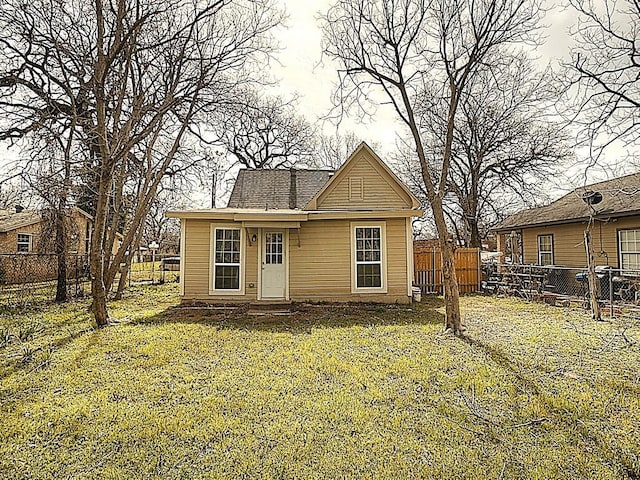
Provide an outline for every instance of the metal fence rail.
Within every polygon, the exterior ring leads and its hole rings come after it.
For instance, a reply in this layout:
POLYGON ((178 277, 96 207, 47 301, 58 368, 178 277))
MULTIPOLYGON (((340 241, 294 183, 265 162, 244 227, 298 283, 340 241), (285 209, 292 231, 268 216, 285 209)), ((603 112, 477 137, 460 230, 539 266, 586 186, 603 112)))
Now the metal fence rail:
MULTIPOLYGON (((532 300, 541 300, 551 304, 559 304, 568 305, 574 302, 588 309, 589 301, 589 289, 586 267, 569 267, 526 265, 484 264, 483 269, 482 290, 487 293, 515 295, 532 300)), ((611 314, 625 312, 640 313, 640 270, 618 269, 606 266, 598 266, 596 270, 596 279, 597 297, 602 307, 609 308, 611 314)))

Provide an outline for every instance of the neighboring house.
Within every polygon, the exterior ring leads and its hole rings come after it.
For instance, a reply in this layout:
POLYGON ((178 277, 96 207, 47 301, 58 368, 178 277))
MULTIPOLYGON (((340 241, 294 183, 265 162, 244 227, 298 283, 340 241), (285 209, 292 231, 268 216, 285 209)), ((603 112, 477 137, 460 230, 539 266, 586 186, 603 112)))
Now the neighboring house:
POLYGON ((522 263, 543 265, 584 266, 586 262, 584 243, 584 232, 591 214, 594 220, 592 231, 593 244, 596 265, 609 265, 617 268, 640 269, 640 172, 579 188, 546 206, 522 211, 508 218, 494 228, 498 236, 498 249, 503 251, 508 237, 520 240, 522 263), (583 202, 582 195, 590 191, 602 194, 602 201, 592 207, 583 202))
POLYGON ((411 217, 421 216, 419 201, 366 144, 362 143, 337 172, 318 170, 240 170, 227 208, 168 212, 167 216, 181 219, 181 294, 184 302, 326 301, 357 301, 395 303, 409 303, 412 294, 413 256, 411 217))
MULTIPOLYGON (((41 210, 26 210, 16 207, 14 211, 0 210, 0 254, 33 253, 53 253, 54 249, 50 242, 54 234, 51 227, 46 224, 41 210)), ((71 207, 69 211, 70 218, 69 229, 69 254, 86 255, 90 248, 91 237, 93 229, 93 217, 78 207, 71 207)), ((119 241, 114 246, 114 254, 117 249, 119 241)))

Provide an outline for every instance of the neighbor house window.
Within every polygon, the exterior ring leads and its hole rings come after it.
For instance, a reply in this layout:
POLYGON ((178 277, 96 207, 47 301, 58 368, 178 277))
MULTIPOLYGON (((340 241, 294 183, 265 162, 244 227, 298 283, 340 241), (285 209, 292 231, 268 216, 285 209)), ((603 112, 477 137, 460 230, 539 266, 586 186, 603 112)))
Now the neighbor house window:
POLYGON ((379 291, 385 288, 385 267, 384 258, 385 246, 384 229, 382 225, 355 225, 352 230, 353 246, 354 273, 353 286, 355 290, 364 290, 371 289, 379 291))
POLYGON ((24 253, 30 252, 32 249, 32 234, 17 234, 17 252, 24 253))
POLYGON ((552 265, 554 261, 553 256, 553 235, 549 234, 550 235, 540 235, 537 237, 538 241, 538 265, 552 265))
POLYGON ((214 290, 221 290, 236 291, 240 290, 241 280, 241 230, 237 228, 215 228, 214 263, 214 290))
POLYGON ((620 262, 620 267, 623 269, 636 270, 640 270, 640 229, 634 229, 632 230, 620 230, 618 234, 620 262))

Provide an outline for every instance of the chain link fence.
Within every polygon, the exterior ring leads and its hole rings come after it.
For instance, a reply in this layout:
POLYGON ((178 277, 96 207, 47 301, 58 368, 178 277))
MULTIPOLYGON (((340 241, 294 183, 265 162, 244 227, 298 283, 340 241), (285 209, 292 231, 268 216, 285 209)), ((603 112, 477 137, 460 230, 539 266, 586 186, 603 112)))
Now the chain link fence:
MULTIPOLYGON (((589 287, 586 268, 527 265, 514 265, 489 263, 482 266, 482 290, 486 293, 494 294, 515 295, 526 299, 543 301, 552 305, 565 305, 577 304, 585 308, 589 308, 589 287)), ((611 314, 622 313, 640 316, 640 270, 617 269, 607 266, 597 266, 596 271, 596 279, 597 297, 603 308, 609 308, 611 314)))
MULTIPOLYGON (((53 301, 56 296, 58 272, 58 256, 54 254, 0 254, 0 310, 10 308, 19 308, 39 303, 53 301)), ((140 284, 159 284, 179 281, 180 258, 174 255, 149 255, 136 257, 136 261, 132 262, 130 274, 127 278, 127 285, 140 284)), ((67 298, 72 299, 90 295, 91 289, 90 284, 89 261, 87 255, 68 255, 66 264, 67 298)), ((117 289, 120 273, 113 284, 113 290, 117 289)))
POLYGON ((131 271, 129 277, 129 286, 133 283, 139 283, 160 284, 179 281, 180 265, 180 257, 173 254, 148 254, 137 257, 131 265, 131 271))

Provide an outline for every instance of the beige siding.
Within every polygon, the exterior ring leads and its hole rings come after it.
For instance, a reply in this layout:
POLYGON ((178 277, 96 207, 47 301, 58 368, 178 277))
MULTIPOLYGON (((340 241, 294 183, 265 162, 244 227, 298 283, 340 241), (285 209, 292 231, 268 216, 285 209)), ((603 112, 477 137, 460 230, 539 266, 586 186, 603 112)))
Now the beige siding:
MULTIPOLYGON (((582 267, 586 264, 586 257, 583 238, 586 222, 537 228, 522 229, 523 240, 524 262, 536 264, 538 260, 537 236, 553 234, 554 265, 582 267)), ((633 228, 640 228, 640 217, 613 219, 606 223, 596 221, 592 233, 596 265, 610 265, 618 268, 619 258, 617 240, 617 230, 633 228), (598 254, 601 252, 607 255, 598 254)))
MULTIPOLYGON (((185 226, 185 245, 183 249, 184 273, 184 300, 217 300, 221 302, 252 301, 256 299, 257 272, 257 244, 250 245, 246 241, 245 252, 245 272, 244 279, 245 295, 226 295, 215 297, 209 295, 209 277, 211 242, 210 236, 212 222, 207 220, 201 220, 183 219, 185 226)), ((229 225, 227 222, 220 225, 229 225)))
POLYGON ((340 173, 340 178, 336 178, 336 182, 325 191, 318 199, 318 210, 377 210, 402 209, 411 208, 412 204, 411 198, 402 190, 383 168, 363 150, 356 159, 355 157, 349 168, 340 173))
MULTIPOLYGON (((351 222, 347 220, 322 220, 306 222, 301 227, 298 234, 296 230, 289 230, 289 294, 292 301, 365 301, 395 303, 407 303, 407 267, 405 219, 372 220, 371 223, 386 222, 387 293, 351 294, 351 222)), ((185 220, 184 276, 185 300, 206 300, 216 302, 253 301, 257 300, 258 244, 251 245, 247 242, 245 253, 245 295, 209 296, 210 235, 211 221, 195 220, 185 220)))
MULTIPOLYGON (((290 298, 295 301, 364 301, 387 302, 407 302, 406 256, 405 219, 386 219, 387 293, 351 294, 352 271, 351 260, 351 222, 347 220, 328 220, 305 223, 300 230, 300 246, 298 246, 295 232, 291 234, 290 263, 290 298)), ((385 220, 372 220, 371 225, 385 220)))

